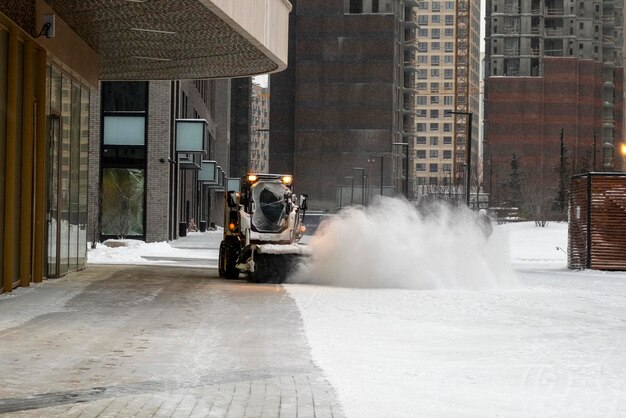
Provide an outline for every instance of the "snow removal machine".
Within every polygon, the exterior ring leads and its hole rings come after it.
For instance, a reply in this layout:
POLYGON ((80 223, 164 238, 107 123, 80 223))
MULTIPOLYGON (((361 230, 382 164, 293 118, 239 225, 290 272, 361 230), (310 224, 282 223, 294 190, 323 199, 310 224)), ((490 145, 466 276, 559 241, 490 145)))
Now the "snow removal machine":
POLYGON ((252 174, 242 177, 240 191, 229 190, 225 194, 225 219, 224 236, 219 248, 219 276, 231 279, 238 279, 240 272, 248 273, 248 281, 279 283, 283 282, 307 252, 306 246, 297 244, 305 231, 303 221, 307 205, 307 195, 303 194, 298 196, 292 192, 293 177, 289 175, 259 174, 252 174))

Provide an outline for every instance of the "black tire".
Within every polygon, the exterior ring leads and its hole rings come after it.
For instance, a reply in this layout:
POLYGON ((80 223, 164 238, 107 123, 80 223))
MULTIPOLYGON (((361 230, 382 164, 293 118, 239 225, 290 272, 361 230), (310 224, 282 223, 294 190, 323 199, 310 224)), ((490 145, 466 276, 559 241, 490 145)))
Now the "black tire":
POLYGON ((240 254, 240 248, 238 242, 231 240, 226 240, 221 243, 224 244, 224 248, 222 261, 223 261, 220 265, 220 269, 223 269, 225 278, 230 280, 234 280, 238 279, 239 275, 239 271, 235 266, 240 254))

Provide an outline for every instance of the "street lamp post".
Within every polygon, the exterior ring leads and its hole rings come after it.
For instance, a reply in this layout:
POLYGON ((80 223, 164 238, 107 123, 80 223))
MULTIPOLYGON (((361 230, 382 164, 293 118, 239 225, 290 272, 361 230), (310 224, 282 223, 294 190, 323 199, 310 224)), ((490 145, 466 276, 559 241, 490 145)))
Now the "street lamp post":
POLYGON ((384 170, 384 155, 370 155, 370 160, 367 161, 370 162, 374 162, 373 158, 375 157, 379 157, 380 159, 380 195, 383 196, 383 191, 384 173, 383 168, 384 170))
POLYGON ((352 176, 345 176, 345 178, 350 179, 351 179, 351 205, 355 204, 354 203, 353 199, 354 189, 354 177, 352 176))
POLYGON ((459 115, 464 115, 468 117, 468 121, 466 135, 466 185, 466 189, 465 193, 467 207, 470 207, 470 203, 471 173, 471 147, 472 143, 471 139, 472 125, 472 118, 473 116, 471 112, 466 112, 448 111, 445 113, 459 115))
POLYGON ((404 188, 404 194, 408 201, 409 195, 408 197, 409 181, 409 143, 399 142, 394 142, 393 145, 397 146, 401 146, 406 149, 406 154, 407 166, 405 183, 404 188))
POLYGON ((366 168, 362 167, 353 167, 354 170, 358 170, 362 171, 362 205, 365 206, 365 186, 366 172, 366 168))

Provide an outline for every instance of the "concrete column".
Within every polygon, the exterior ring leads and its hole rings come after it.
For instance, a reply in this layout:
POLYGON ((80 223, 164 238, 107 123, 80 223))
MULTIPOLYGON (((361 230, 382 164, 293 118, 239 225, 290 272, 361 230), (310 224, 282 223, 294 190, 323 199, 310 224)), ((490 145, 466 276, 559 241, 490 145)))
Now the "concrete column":
POLYGON ((37 62, 35 78, 36 112, 36 133, 34 159, 35 159, 34 206, 34 238, 33 261, 33 281, 37 283, 43 280, 44 258, 44 250, 46 215, 45 205, 46 193, 46 134, 46 103, 47 99, 46 90, 47 64, 47 54, 45 50, 41 49, 37 51, 37 62))
POLYGON ((6 126, 7 130, 6 143, 5 187, 4 206, 5 204, 4 222, 4 248, 3 283, 5 292, 11 292, 13 287, 14 265, 14 237, 15 231, 14 222, 15 210, 16 184, 16 156, 17 98, 18 90, 17 86, 18 60, 18 32, 16 28, 12 27, 9 32, 7 83, 7 117, 6 126))
POLYGON ((20 223, 20 267, 19 274, 21 287, 28 287, 31 279, 32 257, 32 230, 33 212, 32 208, 33 200, 33 161, 34 139, 34 91, 35 65, 34 61, 35 53, 33 41, 27 41, 24 46, 24 55, 23 78, 24 82, 23 95, 22 128, 21 182, 20 223))

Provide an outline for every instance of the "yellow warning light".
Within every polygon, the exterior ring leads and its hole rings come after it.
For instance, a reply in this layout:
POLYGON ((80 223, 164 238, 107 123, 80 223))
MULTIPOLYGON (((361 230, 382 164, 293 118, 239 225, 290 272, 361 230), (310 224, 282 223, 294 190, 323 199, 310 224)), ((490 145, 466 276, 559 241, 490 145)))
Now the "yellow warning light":
POLYGON ((234 231, 236 226, 234 222, 233 224, 232 221, 229 225, 229 229, 230 231, 234 231))
POLYGON ((256 182, 258 180, 258 176, 253 174, 251 174, 247 176, 247 180, 250 182, 256 182))
POLYGON ((281 182, 287 185, 290 185, 292 182, 292 176, 284 176, 282 177, 281 178, 281 182))

